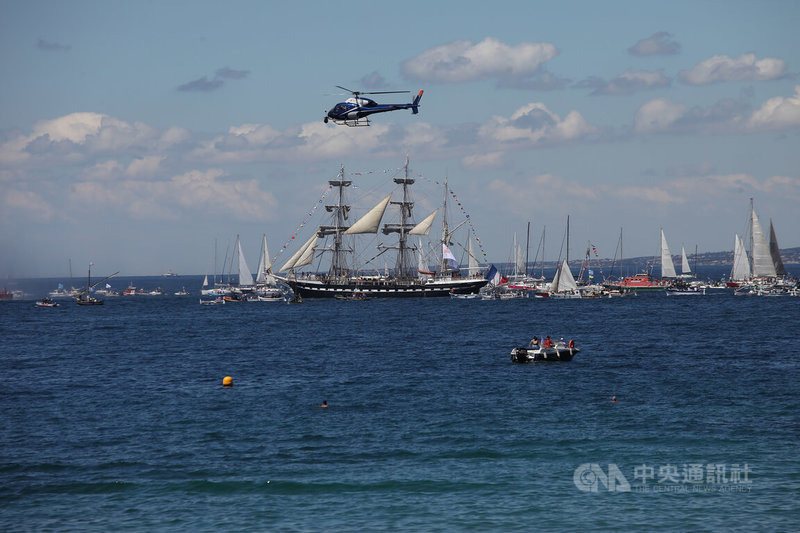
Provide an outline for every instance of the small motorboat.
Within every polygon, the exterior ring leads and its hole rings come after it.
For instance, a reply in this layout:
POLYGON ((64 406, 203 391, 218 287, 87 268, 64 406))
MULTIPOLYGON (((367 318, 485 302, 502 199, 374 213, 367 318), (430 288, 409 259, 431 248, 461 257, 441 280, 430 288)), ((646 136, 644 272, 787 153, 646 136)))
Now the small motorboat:
POLYGON ((36 307, 57 307, 61 304, 55 302, 48 297, 45 297, 40 300, 35 302, 36 307))
POLYGON ((219 298, 207 300, 201 298, 199 301, 201 305, 212 305, 225 304, 225 300, 220 297, 219 298))
POLYGON ((559 342, 550 347, 538 346, 516 347, 511 350, 511 360, 516 363, 544 362, 561 361, 571 361, 574 355, 580 352, 579 348, 575 347, 574 341, 570 341, 569 343, 559 342))

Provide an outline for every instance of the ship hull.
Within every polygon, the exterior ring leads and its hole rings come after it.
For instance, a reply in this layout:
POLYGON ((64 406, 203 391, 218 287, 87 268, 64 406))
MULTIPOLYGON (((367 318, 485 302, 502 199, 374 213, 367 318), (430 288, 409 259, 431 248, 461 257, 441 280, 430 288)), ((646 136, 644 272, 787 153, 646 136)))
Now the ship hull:
POLYGON ((477 294, 489 281, 484 279, 467 279, 462 280, 440 281, 425 282, 419 281, 397 282, 393 281, 366 281, 362 280, 333 283, 315 280, 296 280, 290 279, 285 281, 295 293, 304 299, 311 298, 332 298, 351 295, 355 293, 363 293, 366 297, 377 298, 448 297, 452 294, 477 294))

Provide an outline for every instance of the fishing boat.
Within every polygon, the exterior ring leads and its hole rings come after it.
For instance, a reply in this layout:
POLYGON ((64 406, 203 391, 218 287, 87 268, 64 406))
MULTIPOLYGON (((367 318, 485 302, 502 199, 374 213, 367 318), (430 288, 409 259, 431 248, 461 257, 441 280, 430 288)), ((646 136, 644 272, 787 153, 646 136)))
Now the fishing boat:
POLYGON ((94 287, 117 275, 119 271, 99 281, 92 284, 91 279, 91 267, 94 263, 90 263, 88 271, 87 288, 81 291, 73 297, 79 306, 95 306, 104 304, 104 300, 92 296, 92 294, 94 287))
POLYGON ((554 346, 548 347, 537 345, 538 346, 516 347, 511 350, 511 360, 516 363, 544 362, 565 361, 571 361, 574 355, 580 352, 580 349, 575 346, 573 341, 565 342, 561 338, 554 346))
POLYGON ((12 292, 7 290, 4 286, 3 288, 0 288, 0 301, 8 301, 12 300, 14 296, 12 292))
POLYGON ((400 198, 394 201, 391 194, 387 196, 354 223, 348 221, 351 207, 344 198, 353 181, 346 179, 343 166, 337 177, 328 182, 334 198, 325 208, 331 215, 331 225, 321 225, 281 268, 279 272, 288 272, 287 276, 276 276, 280 281, 289 285, 294 293, 302 298, 328 298, 360 292, 369 297, 391 298, 408 297, 447 297, 453 294, 477 294, 489 281, 479 274, 462 275, 458 263, 450 248, 453 232, 449 229, 446 216, 447 198, 451 193, 445 180, 444 205, 442 209, 442 235, 440 243, 439 270, 420 268, 422 249, 409 241, 410 236, 428 236, 438 209, 417 224, 413 222, 412 212, 414 205, 410 193, 415 179, 408 176, 408 159, 402 176, 393 178, 394 183, 400 187, 400 198), (396 251, 395 267, 390 273, 387 267, 379 274, 374 267, 368 272, 352 267, 356 244, 348 240, 350 236, 378 233, 379 228, 386 235, 397 235, 398 243, 391 245, 378 244, 379 253, 376 258, 389 250, 396 251), (312 264, 318 250, 321 254, 330 254, 331 259, 327 274, 297 273, 299 268, 312 264), (399 209, 399 223, 380 223, 389 204, 399 209), (319 239, 328 239, 327 245, 318 246, 319 239))

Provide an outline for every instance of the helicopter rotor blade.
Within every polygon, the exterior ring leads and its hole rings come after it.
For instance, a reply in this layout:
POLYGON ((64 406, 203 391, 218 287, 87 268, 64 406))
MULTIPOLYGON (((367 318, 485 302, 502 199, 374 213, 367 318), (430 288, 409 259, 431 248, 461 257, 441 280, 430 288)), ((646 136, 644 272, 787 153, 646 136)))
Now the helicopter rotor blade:
POLYGON ((395 94, 406 93, 410 93, 411 91, 406 90, 404 91, 381 91, 365 92, 360 93, 362 94, 395 94))

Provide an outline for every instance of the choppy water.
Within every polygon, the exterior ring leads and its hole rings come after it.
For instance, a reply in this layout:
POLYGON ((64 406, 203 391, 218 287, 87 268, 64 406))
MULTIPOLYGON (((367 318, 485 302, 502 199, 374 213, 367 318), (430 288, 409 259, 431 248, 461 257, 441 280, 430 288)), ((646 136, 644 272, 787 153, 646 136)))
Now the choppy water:
MULTIPOLYGON (((67 299, 58 309, 35 309, 32 300, 0 304, 0 371, 4 384, 0 397, 0 530, 107 531, 111 530, 242 531, 290 530, 475 530, 796 530, 800 521, 800 434, 797 333, 800 326, 800 298, 735 297, 725 292, 703 297, 668 297, 656 293, 609 300, 372 300, 364 302, 307 301, 301 305, 253 303, 206 307, 198 305, 197 296, 109 297, 104 307, 79 307, 67 299), (512 365, 508 351, 536 334, 574 338, 582 350, 571 363, 512 365), (220 386, 226 375, 234 377, 233 389, 220 386), (615 467, 631 488, 625 491, 615 467)), ((196 289, 200 278, 136 279, 136 285, 158 284, 196 289)))

